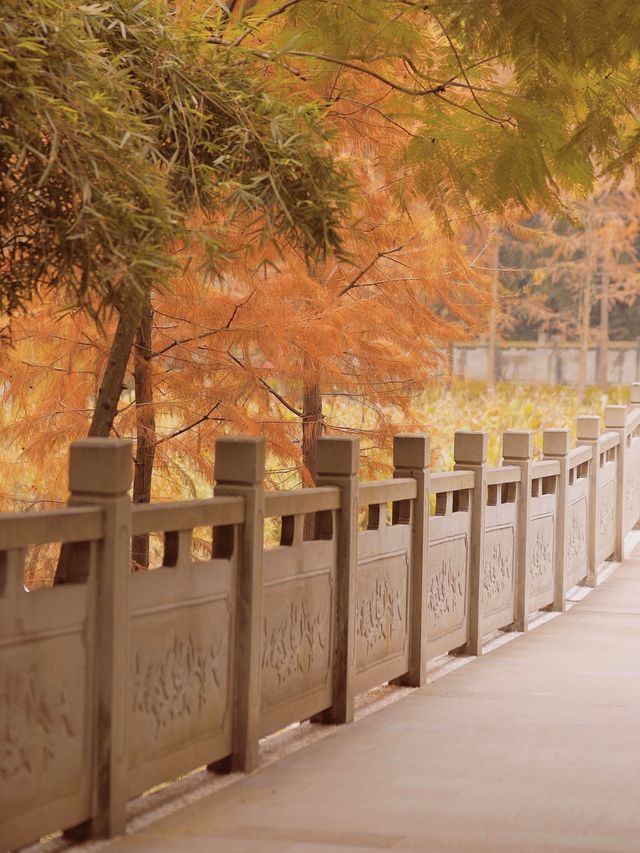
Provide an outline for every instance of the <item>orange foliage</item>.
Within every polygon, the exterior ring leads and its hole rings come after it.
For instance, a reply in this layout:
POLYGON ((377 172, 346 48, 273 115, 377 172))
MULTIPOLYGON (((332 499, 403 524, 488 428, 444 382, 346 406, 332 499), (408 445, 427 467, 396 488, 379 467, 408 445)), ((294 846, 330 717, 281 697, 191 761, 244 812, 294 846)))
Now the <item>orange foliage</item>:
MULTIPOLYGON (((208 494, 211 487, 214 438, 221 433, 265 435, 271 452, 271 479, 287 486, 310 480, 301 455, 302 396, 305 385, 317 386, 323 401, 323 428, 329 432, 361 430, 366 451, 388 444, 393 432, 416 427, 410 403, 444 366, 443 350, 449 342, 470 337, 482 326, 489 304, 485 274, 474 269, 460 239, 442 233, 430 211, 411 201, 411 177, 399 171, 397 156, 409 132, 381 115, 375 85, 358 94, 358 82, 343 71, 339 82, 346 99, 337 96, 328 119, 334 123, 341 152, 350 161, 358 196, 352 220, 344 226, 345 257, 329 257, 313 271, 290 246, 248 246, 253 224, 226 238, 229 248, 241 249, 218 277, 207 271, 205 246, 196 235, 210 226, 194 218, 194 244, 182 250, 183 270, 166 291, 153 295, 152 387, 156 429, 153 498, 208 494)), ((69 442, 85 434, 114 328, 108 319, 100 329, 86 315, 65 313, 51 301, 38 308, 32 316, 12 321, 13 346, 6 350, 0 371, 4 408, 11 413, 0 435, 16 474, 5 479, 4 504, 11 507, 11 497, 54 500, 65 495, 64 467, 69 442)), ((133 356, 114 429, 117 435, 134 437, 144 415, 134 398, 133 356)), ((381 454, 373 452, 363 460, 366 473, 374 473, 381 454)))
MULTIPOLYGON (((442 363, 436 348, 451 340, 468 336, 481 318, 487 297, 477 274, 470 270, 462 250, 439 233, 431 219, 398 219, 378 225, 382 197, 371 195, 369 228, 353 237, 354 262, 329 260, 312 276, 301 258, 286 250, 261 259, 260 265, 235 264, 220 281, 207 279, 194 262, 167 292, 155 295, 152 370, 158 441, 153 492, 159 497, 206 493, 210 481, 213 439, 222 432, 266 435, 273 453, 274 478, 300 470, 300 410, 303 383, 319 378, 325 405, 325 422, 328 432, 362 427, 369 436, 366 446, 377 446, 400 428, 412 428, 409 403, 442 363)), ((45 304, 30 317, 12 321, 13 346, 6 349, 0 372, 5 410, 11 413, 0 436, 18 465, 12 482, 5 476, 5 496, 56 499, 65 493, 64 462, 69 442, 85 434, 113 329, 112 322, 99 329, 86 315, 64 313, 54 304, 45 304)), ((115 427, 118 436, 134 436, 136 414, 132 379, 129 374, 115 427)))

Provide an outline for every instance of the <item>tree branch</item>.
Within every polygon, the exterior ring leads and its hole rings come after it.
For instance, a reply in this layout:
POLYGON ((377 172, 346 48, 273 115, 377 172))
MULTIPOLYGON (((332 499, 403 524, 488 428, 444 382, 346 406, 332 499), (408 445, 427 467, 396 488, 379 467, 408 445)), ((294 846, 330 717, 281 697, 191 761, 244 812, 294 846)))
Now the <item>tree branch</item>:
POLYGON ((156 447, 166 441, 173 439, 186 432, 194 428, 205 421, 213 420, 210 415, 222 404, 218 401, 207 413, 199 418, 195 421, 175 431, 174 432, 159 439, 155 443, 156 447))
MULTIPOLYGON (((248 297, 242 302, 235 305, 228 321, 223 327, 218 328, 201 333, 197 335, 175 340, 161 349, 151 354, 150 358, 155 358, 161 356, 174 347, 188 343, 201 340, 207 337, 222 333, 229 330, 239 310, 246 305, 255 293, 255 288, 248 297)), ((177 320, 182 318, 173 318, 177 320)), ((189 322, 187 319, 183 322, 189 322)))
POLYGON ((231 46, 235 47, 241 44, 244 39, 249 35, 259 29, 259 27, 268 21, 285 13, 288 9, 303 1, 301 0, 288 0, 284 3, 282 5, 251 25, 248 26, 244 33, 240 34, 231 44, 231 46))
POLYGON ((376 255, 356 276, 351 282, 342 289, 338 295, 339 298, 358 286, 358 282, 370 271, 381 258, 387 257, 404 249, 407 243, 392 248, 392 249, 379 251, 376 255))
MULTIPOLYGON (((303 412, 293 406, 281 395, 266 382, 266 381, 256 374, 254 374, 257 381, 289 411, 298 417, 303 418, 303 412)), ((228 357, 245 371, 247 371, 246 365, 239 359, 231 353, 227 352, 228 357)))
POLYGON ((434 11, 429 7, 428 11, 437 23, 445 37, 453 52, 457 63, 470 93, 474 101, 480 110, 484 113, 487 118, 500 124, 507 123, 513 124, 512 119, 503 119, 491 113, 481 104, 476 95, 473 87, 470 82, 456 47, 441 21, 434 11))

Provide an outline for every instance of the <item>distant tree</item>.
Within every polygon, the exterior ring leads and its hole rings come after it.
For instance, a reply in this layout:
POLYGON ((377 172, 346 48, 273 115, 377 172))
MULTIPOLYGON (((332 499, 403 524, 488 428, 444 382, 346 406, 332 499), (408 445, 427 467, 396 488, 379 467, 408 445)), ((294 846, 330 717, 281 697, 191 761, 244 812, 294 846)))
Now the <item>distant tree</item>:
POLYGON ((507 282, 504 300, 506 323, 516 327, 518 335, 540 332, 567 340, 579 340, 578 377, 579 394, 584 394, 589 346, 593 343, 593 325, 598 322, 598 384, 605 390, 611 315, 615 317, 614 325, 616 336, 634 338, 638 335, 637 319, 633 309, 640 299, 640 195, 636 189, 631 175, 627 174, 618 183, 610 179, 600 181, 595 192, 586 199, 575 203, 573 208, 574 218, 554 219, 545 214, 538 216, 534 227, 509 238, 503 246, 503 275, 507 282))

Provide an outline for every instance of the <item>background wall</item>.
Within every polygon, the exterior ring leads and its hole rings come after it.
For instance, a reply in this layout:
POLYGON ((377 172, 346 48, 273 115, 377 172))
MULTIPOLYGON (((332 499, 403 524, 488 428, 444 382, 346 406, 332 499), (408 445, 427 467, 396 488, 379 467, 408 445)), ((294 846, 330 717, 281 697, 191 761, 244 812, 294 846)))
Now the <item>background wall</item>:
MULTIPOLYGON (((496 360, 496 379, 551 384, 577 385, 578 372, 578 346, 570 344, 542 344, 534 342, 510 342, 498 344, 496 360)), ((607 380, 609 384, 626 384, 640 380, 640 341, 634 342, 611 342, 609 346, 607 369, 607 380)), ((487 345, 484 341, 472 344, 453 346, 452 373, 461 378, 485 381, 487 377, 487 345)), ((586 383, 590 385, 597 384, 598 351, 594 346, 589 352, 586 383)))

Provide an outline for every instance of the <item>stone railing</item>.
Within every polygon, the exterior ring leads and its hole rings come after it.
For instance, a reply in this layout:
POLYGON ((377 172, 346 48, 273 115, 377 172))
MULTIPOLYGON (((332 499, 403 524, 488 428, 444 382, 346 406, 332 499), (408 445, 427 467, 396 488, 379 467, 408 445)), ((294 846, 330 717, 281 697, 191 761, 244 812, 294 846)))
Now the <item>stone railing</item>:
POLYGON ((640 517, 640 386, 633 386, 631 406, 608 406, 604 433, 593 415, 577 419, 578 446, 572 450, 567 429, 545 430, 543 460, 533 460, 533 434, 525 430, 504 433, 502 467, 487 466, 487 433, 456 432, 454 472, 430 473, 428 436, 404 434, 394 440, 394 479, 380 482, 358 482, 359 445, 356 438, 323 438, 318 445, 318 488, 264 494, 264 443, 258 439, 220 439, 216 447, 217 485, 213 499, 153 505, 131 505, 131 444, 118 440, 86 440, 71 446, 68 509, 0 516, 0 849, 14 848, 61 828, 74 837, 117 834, 124 829, 127 801, 149 788, 204 765, 216 771, 251 770, 258 763, 259 739, 301 719, 345 724, 353 719, 355 695, 391 680, 415 687, 425 682, 427 661, 458 648, 479 655, 485 635, 510 626, 526 632, 531 614, 543 608, 564 611, 569 589, 579 583, 595 586, 602 562, 622 559, 625 536, 640 517), (27 593, 23 586, 25 559, 31 547, 61 542, 65 584, 27 593), (148 533, 162 536, 162 568, 131 573, 131 536, 148 533), (213 530, 210 558, 194 560, 192 539, 201 527, 213 530), (281 519, 278 546, 264 547, 266 518, 281 519))

